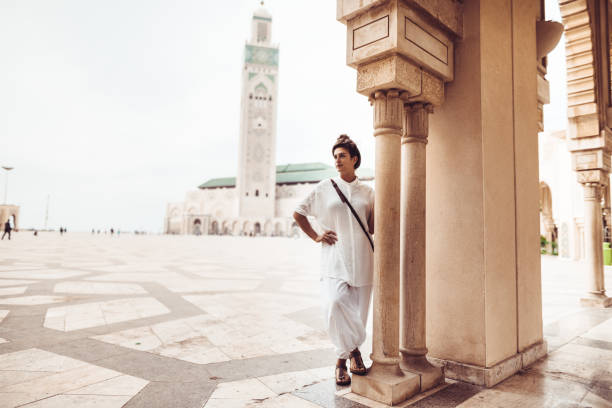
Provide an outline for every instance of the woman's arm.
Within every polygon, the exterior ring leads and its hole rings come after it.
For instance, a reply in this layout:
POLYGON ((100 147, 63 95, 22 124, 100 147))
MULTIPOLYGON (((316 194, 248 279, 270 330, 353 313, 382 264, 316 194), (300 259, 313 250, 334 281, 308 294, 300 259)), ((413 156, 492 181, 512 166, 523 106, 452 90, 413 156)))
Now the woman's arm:
POLYGON ((293 217, 296 222, 303 232, 316 242, 324 242, 328 244, 333 245, 337 241, 337 237, 335 232, 330 230, 326 231, 321 235, 317 234, 306 217, 304 215, 294 212, 293 217))

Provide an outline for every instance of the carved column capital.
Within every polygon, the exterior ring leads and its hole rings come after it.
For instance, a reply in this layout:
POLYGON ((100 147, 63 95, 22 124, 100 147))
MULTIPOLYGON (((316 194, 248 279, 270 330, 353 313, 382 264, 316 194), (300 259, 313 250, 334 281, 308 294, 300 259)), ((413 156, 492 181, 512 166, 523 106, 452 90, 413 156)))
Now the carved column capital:
POLYGON ((374 136, 384 135, 393 135, 402 136, 402 101, 400 98, 400 91, 396 90, 387 90, 385 91, 376 91, 369 99, 371 104, 374 108, 374 136))
POLYGON ((427 143, 428 131, 428 115, 433 112, 433 105, 419 102, 414 103, 404 103, 405 120, 404 133, 402 140, 402 144, 407 143, 427 143))
POLYGON ((587 201, 601 201, 601 184, 597 183, 585 183, 583 184, 584 190, 583 188, 584 200, 587 201))
POLYGON ((600 169, 594 169, 590 170, 582 170, 576 172, 578 182, 586 186, 589 185, 596 185, 600 187, 606 185, 606 181, 609 177, 609 173, 607 171, 600 169))

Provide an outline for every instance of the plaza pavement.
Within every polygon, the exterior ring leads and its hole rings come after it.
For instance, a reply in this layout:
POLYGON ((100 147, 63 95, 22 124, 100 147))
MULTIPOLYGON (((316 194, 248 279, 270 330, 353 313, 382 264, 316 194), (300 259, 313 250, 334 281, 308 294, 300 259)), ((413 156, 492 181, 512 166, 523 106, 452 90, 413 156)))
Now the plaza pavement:
MULTIPOLYGON (((322 325, 318 288, 319 247, 306 239, 275 238, 107 235, 42 233, 37 237, 21 231, 10 241, 0 241, 0 407, 224 407, 383 407, 350 393, 350 387, 336 387, 333 381, 334 356, 322 325)), ((543 256, 544 332, 549 345, 549 357, 491 389, 450 381, 435 393, 410 404, 415 407, 612 407, 612 309, 582 309, 578 303, 583 284, 579 264, 543 256)), ((610 289, 611 273, 606 271, 606 280, 610 289)), ((367 356, 369 343, 362 348, 367 356)))

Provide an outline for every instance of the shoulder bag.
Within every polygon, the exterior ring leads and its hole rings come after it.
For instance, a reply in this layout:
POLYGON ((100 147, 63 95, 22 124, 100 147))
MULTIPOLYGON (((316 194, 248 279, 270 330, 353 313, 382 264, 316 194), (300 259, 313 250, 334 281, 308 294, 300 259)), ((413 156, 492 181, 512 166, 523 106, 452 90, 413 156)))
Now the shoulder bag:
POLYGON ((338 194, 342 202, 347 204, 353 215, 359 224, 361 228, 366 235, 371 246, 374 252, 374 244, 372 239, 369 233, 362 222, 359 216, 352 206, 333 179, 330 179, 331 183, 338 194))

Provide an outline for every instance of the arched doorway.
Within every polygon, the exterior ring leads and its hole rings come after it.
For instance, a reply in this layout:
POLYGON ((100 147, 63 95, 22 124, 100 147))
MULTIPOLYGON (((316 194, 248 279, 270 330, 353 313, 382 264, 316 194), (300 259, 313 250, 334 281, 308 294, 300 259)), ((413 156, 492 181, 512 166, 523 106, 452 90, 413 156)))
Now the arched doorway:
POLYGON ((555 255, 558 254, 557 247, 557 228, 554 222, 552 208, 552 197, 550 187, 544 182, 540 182, 540 228, 542 252, 555 255))
POLYGON ((251 224, 249 221, 245 221, 243 225, 242 235, 243 235, 247 236, 252 235, 251 224))
POLYGON ((611 219, 610 190, 609 185, 605 185, 602 189, 603 192, 602 197, 602 221, 603 237, 603 241, 610 243, 611 241, 611 230, 612 226, 611 219))
POLYGON ((195 235, 201 235, 202 233, 202 223, 200 219, 195 219, 193 223, 192 233, 195 235))
POLYGON ((257 221, 254 225, 254 236, 258 236, 261 235, 261 224, 258 222, 257 221))
POLYGON ((219 233, 219 225, 217 221, 215 221, 217 220, 213 221, 211 225, 211 229, 209 235, 218 235, 219 233))
POLYGON ((272 236, 273 234, 273 225, 271 221, 267 221, 264 225, 264 235, 267 236, 272 236))

